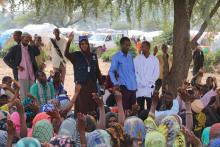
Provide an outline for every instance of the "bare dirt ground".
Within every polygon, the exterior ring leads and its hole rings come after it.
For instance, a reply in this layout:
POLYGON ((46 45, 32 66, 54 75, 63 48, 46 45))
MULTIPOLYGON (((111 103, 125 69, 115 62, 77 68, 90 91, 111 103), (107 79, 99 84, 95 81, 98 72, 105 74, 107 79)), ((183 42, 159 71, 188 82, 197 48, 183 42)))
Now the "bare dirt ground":
MULTIPOLYGON (((75 86, 74 84, 73 69, 72 65, 69 61, 67 64, 67 68, 65 69, 67 69, 65 81, 64 85, 66 90, 67 90, 68 94, 72 96, 74 92, 74 86, 75 86)), ((2 59, 0 59, 0 84, 2 79, 2 78, 7 75, 13 77, 12 70, 4 63, 2 59)), ((99 66, 102 73, 102 74, 106 75, 108 72, 110 65, 110 63, 104 62, 103 63, 100 59, 99 64, 99 66)), ((45 71, 47 75, 48 77, 51 69, 52 71, 52 66, 51 62, 46 62, 47 66, 45 71)))
MULTIPOLYGON (((69 61, 67 64, 67 70, 65 82, 65 88, 67 91, 69 93, 67 94, 72 96, 74 92, 74 84, 73 69, 72 65, 69 61)), ((0 59, 0 81, 2 80, 3 76, 4 76, 8 75, 13 77, 12 72, 12 70, 4 63, 2 59, 0 59)), ((106 62, 101 62, 103 61, 99 60, 99 66, 101 71, 103 75, 107 75, 108 74, 109 66, 110 68, 110 63, 106 62)), ((205 74, 204 75, 203 82, 205 82, 206 77, 211 76, 215 76, 217 78, 218 84, 220 81, 220 76, 219 74, 215 74, 207 73, 205 74)), ((47 67, 45 73, 46 71, 47 76, 49 76, 49 73, 51 69, 52 71, 52 66, 51 62, 47 62, 47 67)), ((191 79, 192 75, 190 71, 189 74, 188 78, 191 79)))

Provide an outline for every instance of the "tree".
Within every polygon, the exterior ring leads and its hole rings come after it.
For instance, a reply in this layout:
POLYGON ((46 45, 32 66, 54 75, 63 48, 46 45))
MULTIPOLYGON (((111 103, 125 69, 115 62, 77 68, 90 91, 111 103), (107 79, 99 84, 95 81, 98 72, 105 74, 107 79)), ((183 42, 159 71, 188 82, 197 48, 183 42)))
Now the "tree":
MULTIPOLYGON (((84 16, 88 15, 90 11, 94 11, 95 15, 98 16, 98 7, 111 8, 118 8, 119 14, 124 11, 126 15, 129 22, 135 21, 133 19, 134 14, 130 13, 136 11, 136 15, 140 23, 140 19, 148 19, 142 17, 147 7, 148 8, 159 9, 163 8, 163 13, 158 15, 160 17, 164 17, 164 24, 169 25, 166 20, 172 15, 173 25, 173 65, 169 74, 168 79, 168 87, 174 91, 175 95, 177 91, 177 87, 181 85, 182 80, 187 78, 188 73, 190 64, 192 60, 192 49, 194 49, 196 41, 199 39, 207 27, 210 21, 214 15, 217 11, 220 5, 220 0, 209 0, 209 2, 202 0, 172 0, 174 1, 166 0, 104 0, 106 1, 98 0, 20 0, 24 3, 31 4, 35 6, 37 12, 39 12, 41 8, 42 4, 57 5, 62 8, 68 12, 81 8, 84 16), (200 20, 204 20, 201 26, 197 35, 190 41, 190 36, 191 20, 193 20, 195 16, 200 20), (197 14, 202 12, 202 16, 197 14)), ((102 10, 105 11, 105 9, 102 10)))

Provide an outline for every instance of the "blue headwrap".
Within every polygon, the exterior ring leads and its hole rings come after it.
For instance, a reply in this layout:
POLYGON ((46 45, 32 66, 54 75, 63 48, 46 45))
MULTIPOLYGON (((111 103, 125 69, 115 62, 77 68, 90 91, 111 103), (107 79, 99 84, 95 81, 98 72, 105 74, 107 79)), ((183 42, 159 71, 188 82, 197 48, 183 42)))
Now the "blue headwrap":
POLYGON ((48 103, 48 104, 43 105, 41 109, 41 112, 46 112, 54 110, 55 108, 53 104, 48 103))
POLYGON ((88 40, 88 37, 86 36, 79 36, 79 42, 80 42, 84 40, 88 40))

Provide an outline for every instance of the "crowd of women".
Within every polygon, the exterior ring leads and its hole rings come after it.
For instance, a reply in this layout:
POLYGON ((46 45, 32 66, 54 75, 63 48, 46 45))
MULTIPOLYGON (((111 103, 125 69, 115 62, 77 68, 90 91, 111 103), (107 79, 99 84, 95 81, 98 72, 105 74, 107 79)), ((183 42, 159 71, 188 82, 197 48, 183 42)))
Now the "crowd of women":
POLYGON ((109 75, 103 76, 100 71, 97 57, 95 53, 90 52, 88 37, 84 36, 79 36, 79 43, 80 51, 70 52, 70 46, 74 37, 74 33, 70 33, 67 40, 61 37, 59 29, 54 29, 54 38, 50 38, 50 59, 54 67, 48 78, 43 70, 47 68, 42 53, 42 45, 40 36, 35 36, 33 42, 31 35, 25 32, 15 31, 13 36, 17 44, 10 48, 3 60, 13 71, 14 79, 6 74, 2 79, 2 84, 0 84, 0 146, 3 147, 54 147, 143 147, 200 147, 205 146, 216 147, 220 147, 220 93, 216 78, 212 77, 207 78, 206 83, 202 83, 203 71, 199 70, 194 76, 190 82, 184 81, 181 86, 177 88, 178 93, 176 94, 168 87, 166 82, 172 63, 171 55, 168 54, 168 47, 164 44, 162 47, 162 55, 150 54, 151 44, 147 41, 141 42, 141 50, 134 60, 129 51, 131 43, 130 39, 126 37, 122 37, 120 41, 120 49, 112 58, 112 63, 109 71, 109 75), (74 95, 70 98, 64 86, 67 59, 73 64, 75 87, 73 87, 74 95))

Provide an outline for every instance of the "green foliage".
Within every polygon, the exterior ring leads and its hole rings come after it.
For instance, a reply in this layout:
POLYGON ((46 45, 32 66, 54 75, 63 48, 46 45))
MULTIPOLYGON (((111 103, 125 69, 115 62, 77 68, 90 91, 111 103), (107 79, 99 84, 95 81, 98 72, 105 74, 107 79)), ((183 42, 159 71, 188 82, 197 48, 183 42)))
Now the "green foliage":
POLYGON ((4 51, 0 51, 0 58, 3 58, 6 54, 8 52, 4 51))
POLYGON ((211 53, 208 53, 205 57, 204 65, 205 71, 209 72, 213 72, 214 70, 215 55, 214 54, 210 52, 211 53))
POLYGON ((163 44, 166 44, 172 46, 173 44, 173 34, 172 30, 169 30, 165 31, 160 35, 156 37, 154 37, 152 42, 152 46, 159 46, 163 44))
POLYGON ((70 46, 70 52, 80 51, 80 49, 78 45, 74 43, 73 42, 70 46))
MULTIPOLYGON (((116 41, 116 43, 118 47, 116 48, 109 49, 101 55, 102 60, 106 62, 111 61, 113 55, 119 51, 119 41, 116 41)), ((137 54, 135 44, 132 43, 130 50, 130 52, 134 58, 137 54)))

